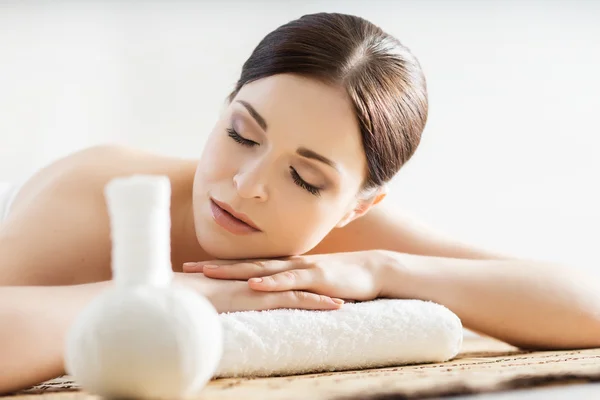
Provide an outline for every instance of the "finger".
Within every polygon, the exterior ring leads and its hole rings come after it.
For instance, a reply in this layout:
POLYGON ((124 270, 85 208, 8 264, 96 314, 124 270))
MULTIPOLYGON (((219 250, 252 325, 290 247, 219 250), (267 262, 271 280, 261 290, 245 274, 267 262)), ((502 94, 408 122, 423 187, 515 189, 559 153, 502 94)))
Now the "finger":
POLYGON ((183 263, 182 267, 184 272, 202 272, 204 267, 208 265, 211 266, 234 266, 240 264, 263 264, 270 261, 288 261, 295 260, 297 257, 284 257, 286 258, 264 259, 253 259, 215 260, 211 260, 195 262, 189 262, 183 263))
POLYGON ((275 260, 268 260, 264 261, 258 260, 228 265, 204 265, 202 272, 208 277, 220 279, 229 279, 246 280, 251 278, 268 276, 287 271, 302 268, 302 264, 293 261, 275 260))
POLYGON ((245 260, 207 260, 209 261, 193 262, 185 262, 182 266, 183 272, 188 272, 195 273, 202 272, 204 265, 232 265, 237 264, 245 260))
POLYGON ((302 291, 285 291, 287 292, 270 293, 266 294, 274 297, 270 300, 274 302, 275 308, 289 308, 296 309, 319 310, 339 309, 343 305, 344 301, 343 300, 313 293, 302 291))
MULTIPOLYGON (((332 298, 328 296, 302 291, 270 292, 264 292, 254 291, 248 288, 243 282, 238 282, 243 286, 225 295, 226 299, 225 304, 222 308, 228 311, 249 311, 253 310, 260 311, 265 310, 286 308, 291 309, 324 310, 332 310, 339 309, 344 303, 343 299, 332 298)), ((233 285, 237 285, 238 283, 233 283, 233 285)))
POLYGON ((277 291, 300 290, 315 290, 319 284, 319 279, 314 270, 306 269, 295 269, 274 274, 269 276, 252 278, 248 280, 248 284, 252 289, 262 291, 277 291))

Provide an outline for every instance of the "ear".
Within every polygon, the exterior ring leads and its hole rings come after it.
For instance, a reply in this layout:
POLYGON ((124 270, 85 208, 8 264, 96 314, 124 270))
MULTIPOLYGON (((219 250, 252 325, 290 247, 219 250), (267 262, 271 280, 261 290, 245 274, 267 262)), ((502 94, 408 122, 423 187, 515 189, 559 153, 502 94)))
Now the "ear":
POLYGON ((360 199, 357 204, 355 208, 350 211, 340 220, 336 226, 338 229, 345 226, 354 220, 363 216, 374 206, 382 201, 386 196, 388 191, 385 185, 379 188, 378 188, 376 192, 366 199, 360 199))

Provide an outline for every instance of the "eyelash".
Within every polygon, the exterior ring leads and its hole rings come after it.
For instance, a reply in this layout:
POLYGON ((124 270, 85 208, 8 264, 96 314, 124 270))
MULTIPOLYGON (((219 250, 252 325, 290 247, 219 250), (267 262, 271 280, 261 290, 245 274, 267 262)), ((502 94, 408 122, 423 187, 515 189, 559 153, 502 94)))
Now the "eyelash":
MULTIPOLYGON (((290 166, 290 172, 293 180, 295 184, 304 189, 313 195, 320 196, 320 189, 314 186, 309 184, 303 180, 294 168, 290 166)), ((227 128, 228 136, 238 143, 244 146, 249 147, 253 147, 259 144, 246 138, 245 138, 240 135, 235 129, 231 128, 227 128)))
POLYGON ((255 142, 242 137, 239 134, 235 129, 231 128, 227 128, 228 136, 238 143, 244 146, 251 147, 258 145, 259 144, 255 142))
POLYGON ((310 193, 316 196, 320 196, 320 189, 314 186, 309 184, 303 180, 294 168, 290 166, 290 171, 293 179, 296 184, 310 193))

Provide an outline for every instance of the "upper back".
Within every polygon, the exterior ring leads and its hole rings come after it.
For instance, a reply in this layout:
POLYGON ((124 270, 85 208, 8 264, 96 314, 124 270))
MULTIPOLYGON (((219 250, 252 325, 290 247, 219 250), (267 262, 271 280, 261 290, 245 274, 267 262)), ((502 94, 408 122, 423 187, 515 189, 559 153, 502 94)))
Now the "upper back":
POLYGON ((72 284, 110 279, 110 226, 104 198, 104 186, 115 177, 136 174, 155 174, 166 175, 171 179, 173 200, 190 193, 193 180, 194 162, 180 159, 161 156, 116 146, 100 146, 83 150, 63 158, 47 166, 34 175, 23 185, 14 199, 10 213, 0 228, 0 285, 43 285, 72 284))

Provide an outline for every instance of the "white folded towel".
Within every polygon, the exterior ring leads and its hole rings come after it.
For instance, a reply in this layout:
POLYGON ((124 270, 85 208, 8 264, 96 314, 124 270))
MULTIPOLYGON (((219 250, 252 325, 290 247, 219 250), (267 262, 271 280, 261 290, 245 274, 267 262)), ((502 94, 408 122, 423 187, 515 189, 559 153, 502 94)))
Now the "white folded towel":
POLYGON ((448 309, 438 304, 417 300, 379 299, 373 301, 345 304, 341 309, 330 311, 314 311, 285 309, 228 313, 220 315, 224 333, 224 353, 214 377, 249 377, 283 375, 354 369, 360 369, 421 363, 446 361, 457 355, 462 344, 463 334, 462 324, 458 317, 448 309))

